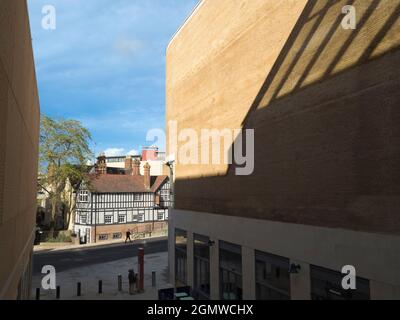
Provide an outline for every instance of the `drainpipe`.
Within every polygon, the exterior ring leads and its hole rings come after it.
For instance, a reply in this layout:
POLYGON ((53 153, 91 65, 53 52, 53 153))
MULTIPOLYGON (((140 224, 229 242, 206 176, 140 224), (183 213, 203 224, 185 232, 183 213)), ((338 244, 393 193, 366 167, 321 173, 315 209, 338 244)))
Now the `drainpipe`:
POLYGON ((97 204, 97 194, 95 194, 95 227, 94 242, 97 243, 97 220, 98 216, 96 215, 98 215, 97 204))

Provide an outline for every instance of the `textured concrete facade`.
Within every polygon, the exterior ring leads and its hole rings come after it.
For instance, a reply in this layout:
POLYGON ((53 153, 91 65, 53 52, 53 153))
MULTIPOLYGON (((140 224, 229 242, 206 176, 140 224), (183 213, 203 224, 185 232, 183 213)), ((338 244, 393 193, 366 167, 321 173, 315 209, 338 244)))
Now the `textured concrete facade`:
MULTIPOLYGON (((172 236, 176 229, 185 230, 187 237, 187 285, 195 287, 192 238, 194 234, 206 236, 215 244, 210 244, 210 299, 224 298, 221 289, 228 284, 221 275, 219 240, 241 247, 243 277, 240 286, 244 299, 256 299, 255 250, 289 259, 291 265, 300 266, 300 271, 290 274, 290 298, 294 300, 314 298, 312 269, 323 268, 340 274, 343 266, 351 265, 368 284, 364 297, 372 299, 400 299, 399 257, 400 243, 400 108, 400 0, 309 1, 295 0, 203 0, 169 44, 167 51, 167 122, 176 121, 179 129, 195 129, 199 137, 201 129, 255 129, 255 171, 249 176, 235 176, 236 165, 184 164, 179 162, 179 148, 186 145, 188 141, 178 139, 178 153, 169 146, 168 153, 175 158, 175 208, 170 211, 169 231, 172 236), (343 8, 352 4, 356 10, 356 30, 342 28, 343 8)), ((175 239, 170 235, 169 242, 170 282, 175 283, 175 239)), ((168 131, 168 142, 173 133, 168 131)))
POLYGON ((0 299, 29 298, 31 254, 33 245, 36 209, 36 192, 40 113, 29 21, 26 1, 2 0, 0 4, 0 107, 1 111, 0 122, 0 266, 0 299))
POLYGON ((229 0, 213 1, 205 0, 173 39, 167 50, 167 120, 177 120, 179 129, 192 128, 199 132, 203 128, 255 128, 255 173, 249 176, 234 176, 234 166, 214 165, 176 165, 176 209, 207 212, 253 218, 372 232, 400 234, 400 221, 397 214, 400 208, 400 108, 400 49, 400 1, 311 1, 229 0), (357 26, 355 30, 346 30, 340 26, 343 18, 342 7, 353 3, 357 13, 357 26))

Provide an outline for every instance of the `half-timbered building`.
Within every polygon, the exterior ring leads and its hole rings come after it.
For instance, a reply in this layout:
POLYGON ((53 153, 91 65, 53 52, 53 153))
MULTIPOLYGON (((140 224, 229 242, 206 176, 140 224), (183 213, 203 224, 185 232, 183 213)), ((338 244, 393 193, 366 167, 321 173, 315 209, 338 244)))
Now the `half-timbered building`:
POLYGON ((74 232, 88 243, 122 238, 128 230, 134 233, 152 232, 158 230, 167 230, 168 210, 172 203, 169 180, 168 176, 150 176, 150 164, 145 165, 144 175, 141 175, 139 170, 140 162, 127 159, 127 165, 123 174, 109 174, 104 159, 100 157, 94 170, 89 176, 89 182, 81 185, 77 192, 74 232))

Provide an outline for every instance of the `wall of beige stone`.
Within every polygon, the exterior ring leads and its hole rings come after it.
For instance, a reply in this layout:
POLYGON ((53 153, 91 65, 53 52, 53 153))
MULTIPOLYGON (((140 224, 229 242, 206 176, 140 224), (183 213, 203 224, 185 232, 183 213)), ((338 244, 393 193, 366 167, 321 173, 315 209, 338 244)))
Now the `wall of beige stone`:
POLYGON ((39 130, 40 117, 39 102, 33 56, 29 21, 26 1, 2 0, 0 4, 0 107, 1 111, 0 122, 0 265, 0 299, 16 299, 19 283, 24 274, 31 274, 28 267, 33 244, 36 209, 36 188, 39 130))
POLYGON ((400 1, 346 0, 338 1, 204 0, 183 27, 172 40, 167 49, 167 121, 177 120, 179 129, 192 128, 198 132, 203 128, 255 128, 255 172, 249 176, 234 176, 234 166, 216 165, 176 165, 175 208, 181 209, 328 227, 336 227, 355 230, 400 234, 400 221, 397 216, 400 206, 400 110, 398 106, 400 102, 400 19, 400 1), (357 27, 354 31, 341 28, 342 7, 352 3, 357 11, 357 27))

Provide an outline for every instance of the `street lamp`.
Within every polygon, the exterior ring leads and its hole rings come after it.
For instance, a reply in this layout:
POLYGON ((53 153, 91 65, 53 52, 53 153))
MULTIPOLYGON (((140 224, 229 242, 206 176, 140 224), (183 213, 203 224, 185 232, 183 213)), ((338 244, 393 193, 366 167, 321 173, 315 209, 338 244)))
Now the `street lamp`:
POLYGON ((170 171, 169 175, 170 189, 170 194, 172 197, 172 204, 171 206, 173 209, 174 205, 174 174, 173 169, 174 171, 174 165, 175 161, 173 160, 171 160, 164 163, 169 167, 170 171))

